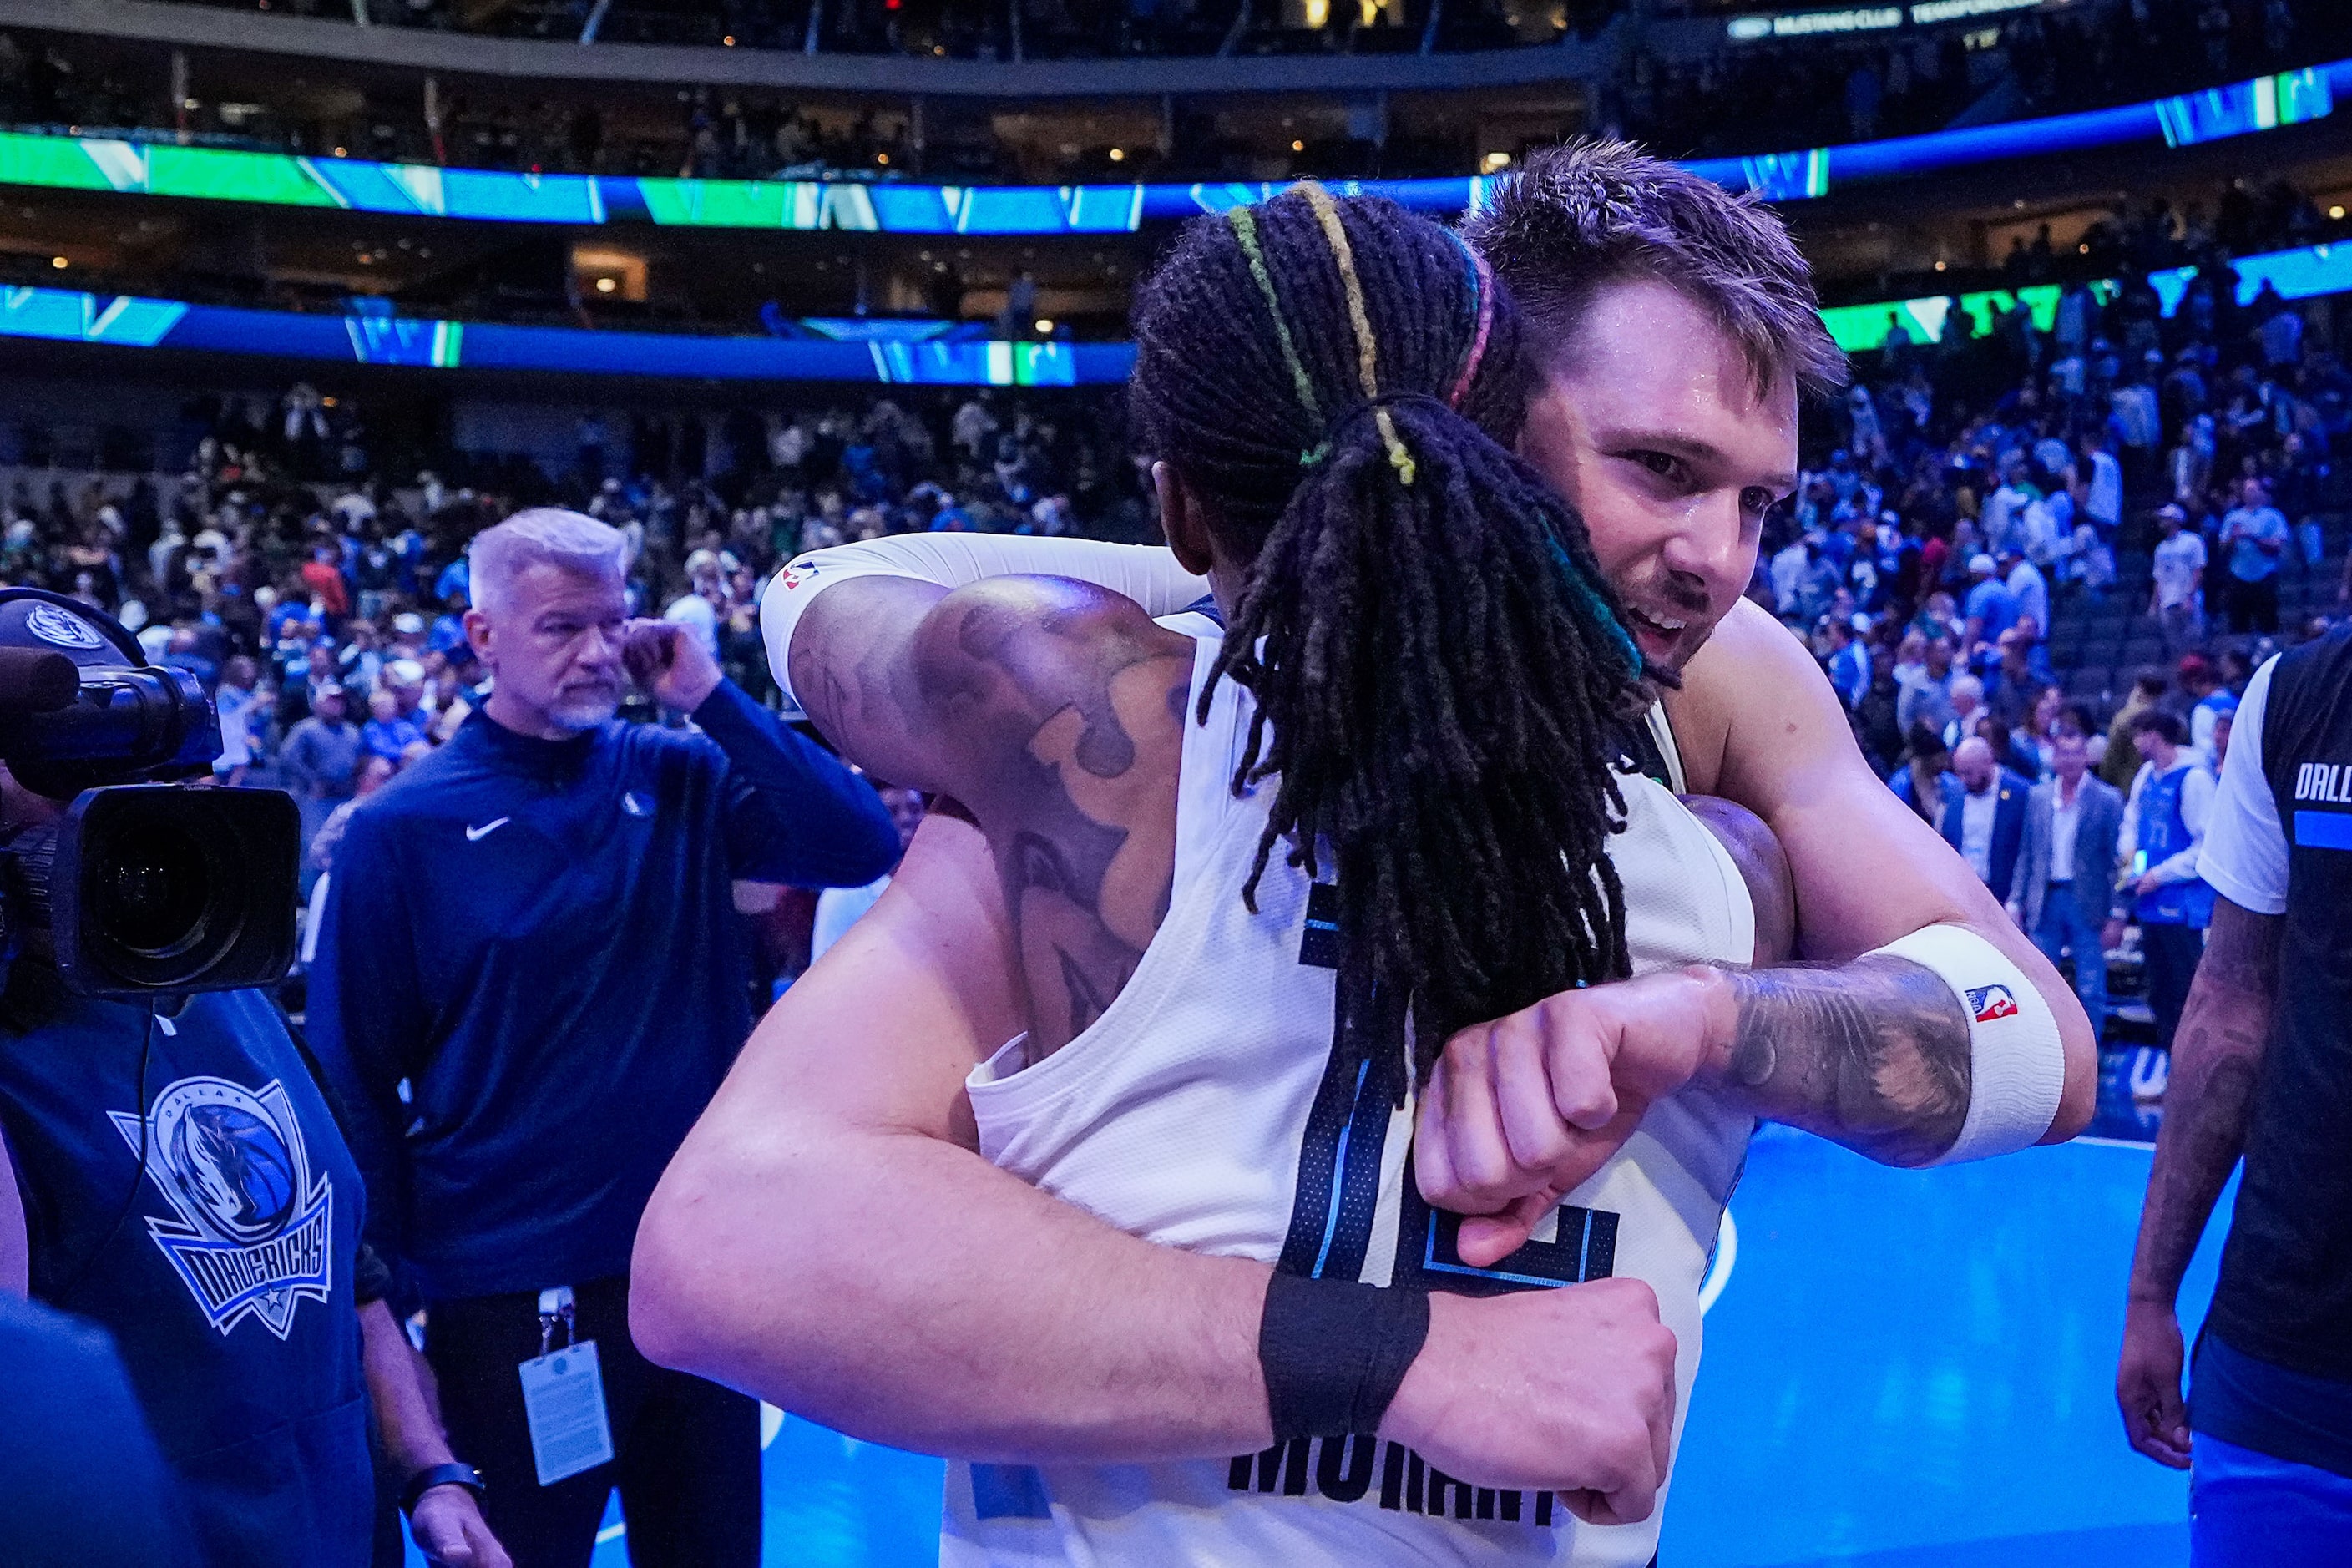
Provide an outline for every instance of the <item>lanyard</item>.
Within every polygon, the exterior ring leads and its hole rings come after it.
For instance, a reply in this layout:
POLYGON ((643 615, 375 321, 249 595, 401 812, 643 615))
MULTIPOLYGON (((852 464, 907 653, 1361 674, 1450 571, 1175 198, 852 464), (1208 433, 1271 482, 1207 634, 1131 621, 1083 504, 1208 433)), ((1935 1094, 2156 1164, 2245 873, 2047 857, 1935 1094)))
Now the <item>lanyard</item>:
POLYGON ((577 1345, 574 1293, 570 1286, 545 1289, 539 1295, 538 1310, 541 1334, 539 1354, 542 1359, 550 1353, 556 1324, 561 1321, 565 1331, 567 1348, 577 1345))

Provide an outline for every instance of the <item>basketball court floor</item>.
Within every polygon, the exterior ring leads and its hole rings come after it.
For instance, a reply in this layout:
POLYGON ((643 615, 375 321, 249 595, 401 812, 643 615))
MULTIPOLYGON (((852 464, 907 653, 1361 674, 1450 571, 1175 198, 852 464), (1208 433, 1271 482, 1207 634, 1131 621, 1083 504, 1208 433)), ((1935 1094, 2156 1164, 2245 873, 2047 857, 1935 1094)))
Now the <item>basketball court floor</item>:
MULTIPOLYGON (((1768 1128, 1756 1139, 1716 1266, 1703 1367, 1665 1515, 1662 1568, 2179 1568, 2187 1562, 2186 1483, 2126 1448, 2110 1393, 2125 1282, 2149 1163, 2153 1117, 2133 1108, 2128 1078, 2137 1052, 2110 1052, 2095 1134, 2065 1146, 1940 1172, 1888 1171, 1804 1134, 1768 1128)), ((935 1563, 941 1464, 865 1443, 768 1412, 766 1563, 795 1568, 927 1568, 935 1563)), ((2221 1225, 2218 1220, 2189 1276, 2183 1306, 2191 1332, 2210 1292, 2221 1225)), ((594 1568, 625 1564, 625 1525, 614 1513, 594 1568)))

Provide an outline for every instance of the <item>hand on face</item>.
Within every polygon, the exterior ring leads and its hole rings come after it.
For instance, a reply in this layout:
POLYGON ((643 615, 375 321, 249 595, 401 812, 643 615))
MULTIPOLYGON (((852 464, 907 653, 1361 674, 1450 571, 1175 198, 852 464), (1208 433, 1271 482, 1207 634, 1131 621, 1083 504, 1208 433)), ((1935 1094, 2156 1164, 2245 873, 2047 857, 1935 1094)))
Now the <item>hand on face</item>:
POLYGON ((681 624, 657 619, 637 618, 627 623, 623 631, 622 658, 630 677, 666 709, 689 714, 703 704, 722 679, 720 668, 698 638, 681 624))

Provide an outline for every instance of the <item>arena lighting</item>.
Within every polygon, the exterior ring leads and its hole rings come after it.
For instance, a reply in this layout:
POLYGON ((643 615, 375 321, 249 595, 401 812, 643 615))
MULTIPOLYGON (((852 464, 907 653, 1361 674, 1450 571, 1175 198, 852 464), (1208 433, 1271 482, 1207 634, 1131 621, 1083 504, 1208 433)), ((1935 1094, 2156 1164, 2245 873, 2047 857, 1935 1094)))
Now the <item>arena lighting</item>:
MULTIPOLYGON (((1906 19, 1906 8, 1899 5, 1853 7, 1833 10, 1742 16, 1731 18, 1726 24, 1726 36, 1734 42, 1886 30, 1901 26, 1906 19)), ((1913 26, 1923 26, 2039 7, 2043 0, 1925 0, 1908 6, 1907 19, 1913 26)))
POLYGON ((134 348, 163 348, 425 369, 479 369, 753 382, 815 381, 960 385, 1041 386, 1117 384, 1125 381, 1134 356, 1130 344, 965 339, 939 331, 942 323, 906 322, 904 334, 846 342, 813 322, 809 337, 736 337, 481 323, 394 316, 385 302, 341 316, 265 310, 22 286, 0 291, 0 336, 134 348))
POLYGON ((1909 6, 1909 18, 1915 26, 1927 26, 1946 22, 1997 15, 2038 7, 2043 0, 1924 0, 1909 6))
MULTIPOLYGON (((726 337, 477 323, 393 316, 387 303, 343 316, 271 311, 25 286, 0 291, 0 336, 139 348, 159 347, 393 366, 512 370, 758 382, 821 381, 1011 386, 1105 384, 1124 381, 1133 362, 1132 344, 1006 341, 964 336, 968 324, 943 321, 811 318, 796 323, 808 336, 726 337)), ((2320 246, 2236 258, 2242 305, 2268 282, 2286 300, 2352 291, 2352 246, 2320 246)), ((1949 296, 1832 307, 1822 313, 1837 343, 1852 353, 1883 346, 1891 317, 1901 319, 1915 342, 1938 342, 1948 322, 1949 296)), ((2042 331, 2051 327, 2062 287, 2053 284, 1960 295, 1959 309, 1979 316, 2027 305, 2042 331)), ((2149 275, 2167 316, 2176 311, 2196 272, 2184 267, 2149 275)), ((2101 298, 2113 297, 2114 280, 2089 284, 2101 298)))
POLYGON ((1771 36, 1778 38, 1885 30, 1902 26, 1904 16, 1900 6, 1867 6, 1839 10, 1780 16, 1771 18, 1771 36))
MULTIPOLYGON (((888 180, 773 181, 547 174, 390 163, 37 132, 0 132, 0 184, 498 222, 1002 236, 1133 233, 1145 220, 1173 221, 1262 199, 1285 188, 1283 183, 1171 183, 1054 186, 954 186, 888 180)), ((1820 196, 1837 187, 1998 161, 2166 140, 2175 146, 2316 119, 2331 111, 2336 90, 2352 90, 2352 59, 2180 98, 1874 142, 1696 162, 1685 166, 1725 187, 1785 202, 1820 196)), ((1338 191, 1385 195, 1413 211, 1444 215, 1484 204, 1493 175, 1331 183, 1338 191)))

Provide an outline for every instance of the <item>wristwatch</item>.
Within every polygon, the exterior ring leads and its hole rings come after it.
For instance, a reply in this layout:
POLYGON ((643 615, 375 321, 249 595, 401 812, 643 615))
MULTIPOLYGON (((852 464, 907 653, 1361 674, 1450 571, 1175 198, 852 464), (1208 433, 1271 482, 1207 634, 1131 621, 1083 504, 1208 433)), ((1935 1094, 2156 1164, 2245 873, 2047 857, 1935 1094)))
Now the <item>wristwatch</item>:
POLYGON ((408 1481, 402 1495, 400 1505, 403 1514, 413 1516, 413 1511, 425 1491, 438 1486, 454 1484, 466 1488, 479 1500, 487 1490, 484 1479, 476 1468, 461 1462, 451 1462, 430 1467, 417 1472, 408 1481))

